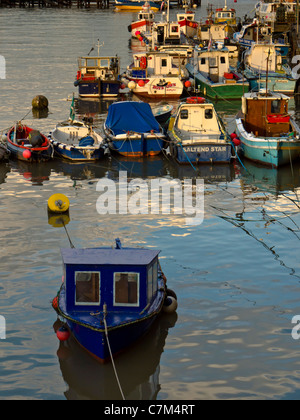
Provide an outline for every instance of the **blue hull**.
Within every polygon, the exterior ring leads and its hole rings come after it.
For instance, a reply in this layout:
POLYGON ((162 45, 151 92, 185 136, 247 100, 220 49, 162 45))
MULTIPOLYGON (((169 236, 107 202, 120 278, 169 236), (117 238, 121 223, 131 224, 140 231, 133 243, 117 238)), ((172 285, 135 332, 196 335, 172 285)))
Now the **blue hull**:
POLYGON ((112 151, 116 152, 121 155, 131 157, 138 157, 153 156, 157 155, 161 153, 164 146, 164 140, 160 138, 146 138, 142 136, 137 139, 130 139, 126 140, 122 139, 123 140, 110 139, 109 146, 112 151))
POLYGON ((93 82, 75 82, 75 86, 78 86, 79 92, 79 96, 84 97, 107 97, 118 96, 120 87, 120 82, 116 81, 97 81, 93 82))
MULTIPOLYGON (((272 76, 268 75, 268 87, 271 87, 272 91, 291 95, 294 94, 295 87, 296 81, 285 77, 276 76, 272 76)), ((266 76, 261 76, 260 79, 252 76, 247 77, 249 82, 251 91, 258 91, 262 89, 266 89, 266 82, 267 84, 266 76)))
POLYGON ((93 161, 101 159, 104 157, 104 150, 101 146, 101 148, 95 148, 95 149, 88 152, 81 148, 77 148, 73 146, 68 146, 61 144, 55 144, 55 142, 52 142, 53 148, 54 146, 54 151, 57 156, 71 161, 76 161, 80 162, 87 161, 93 161))
POLYGON ((191 163, 195 164, 206 163, 226 163, 231 161, 232 157, 232 146, 229 144, 203 144, 199 145, 193 145, 183 146, 179 145, 173 146, 175 150, 173 148, 173 157, 181 164, 187 164, 191 163))

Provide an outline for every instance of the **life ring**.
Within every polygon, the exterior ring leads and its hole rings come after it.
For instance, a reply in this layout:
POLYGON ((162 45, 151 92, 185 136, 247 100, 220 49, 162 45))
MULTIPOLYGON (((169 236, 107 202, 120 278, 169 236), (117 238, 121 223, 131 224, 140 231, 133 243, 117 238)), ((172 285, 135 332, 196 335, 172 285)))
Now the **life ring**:
POLYGON ((186 102, 190 104, 202 104, 206 102, 205 98, 201 97, 191 97, 187 98, 186 102))

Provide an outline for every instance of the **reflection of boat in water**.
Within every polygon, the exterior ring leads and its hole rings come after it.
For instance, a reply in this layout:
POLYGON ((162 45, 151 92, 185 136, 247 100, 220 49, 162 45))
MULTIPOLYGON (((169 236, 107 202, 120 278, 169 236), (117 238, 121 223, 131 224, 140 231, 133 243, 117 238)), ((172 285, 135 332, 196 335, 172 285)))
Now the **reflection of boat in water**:
POLYGON ((0 184, 4 183, 7 177, 7 175, 10 171, 10 167, 8 163, 6 162, 0 162, 0 184))
POLYGON ((181 165, 175 162, 171 162, 173 163, 168 165, 168 172, 172 178, 176 179, 180 179, 196 177, 203 180, 208 183, 229 182, 233 181, 235 178, 235 168, 234 163, 213 165, 209 164, 204 164, 197 166, 196 171, 193 167, 186 165, 181 165))
POLYGON ((248 183, 247 182, 249 176, 249 184, 254 185, 262 190, 270 191, 274 193, 278 193, 284 191, 292 191, 296 188, 300 187, 300 162, 293 162, 292 166, 288 165, 277 168, 277 169, 260 165, 245 159, 243 163, 245 168, 241 168, 241 172, 243 176, 244 182, 248 183))
POLYGON ((29 162, 18 160, 10 160, 9 163, 13 171, 18 172, 26 181, 30 182, 34 185, 43 185, 45 181, 49 181, 53 164, 53 160, 45 162, 41 165, 33 165, 29 162))
MULTIPOLYGON (((137 400, 155 400, 160 389, 159 379, 160 361, 169 329, 174 327, 177 320, 177 313, 171 314, 163 314, 155 323, 148 334, 131 348, 131 351, 119 355, 115 362, 116 368, 121 386, 126 399, 137 400)), ((57 354, 59 358, 60 366, 63 377, 69 388, 66 392, 65 395, 68 400, 121 400, 121 394, 111 364, 103 365, 98 363, 78 345, 78 343, 71 337, 67 342, 61 343, 57 354)), ((57 329, 61 325, 57 325, 53 328, 57 329)))

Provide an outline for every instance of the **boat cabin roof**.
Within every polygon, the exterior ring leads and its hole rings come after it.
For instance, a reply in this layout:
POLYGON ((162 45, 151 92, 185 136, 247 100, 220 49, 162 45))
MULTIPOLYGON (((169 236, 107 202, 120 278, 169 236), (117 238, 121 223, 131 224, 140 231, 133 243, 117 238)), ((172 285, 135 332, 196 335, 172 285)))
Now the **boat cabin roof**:
POLYGON ((259 99, 264 100, 290 100, 290 97, 282 93, 270 91, 269 90, 267 95, 266 96, 266 91, 263 89, 258 92, 249 92, 244 94, 244 98, 246 98, 246 100, 255 100, 259 99))
POLYGON ((101 266, 112 265, 116 266, 121 265, 147 266, 159 255, 160 251, 156 250, 124 248, 120 249, 105 248, 69 249, 62 249, 61 252, 64 265, 96 265, 101 266))

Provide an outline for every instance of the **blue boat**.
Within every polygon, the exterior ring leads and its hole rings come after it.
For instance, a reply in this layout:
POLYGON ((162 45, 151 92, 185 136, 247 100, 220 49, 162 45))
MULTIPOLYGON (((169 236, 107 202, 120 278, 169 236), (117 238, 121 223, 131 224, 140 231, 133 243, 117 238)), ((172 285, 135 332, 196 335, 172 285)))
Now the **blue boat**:
POLYGON ((169 150, 172 156, 178 163, 183 164, 218 163, 229 163, 233 157, 233 150, 229 135, 225 131, 222 121, 215 111, 213 104, 200 97, 191 97, 180 104, 175 115, 171 119, 168 132, 170 140, 169 150))
POLYGON ((120 240, 116 239, 116 249, 107 248, 77 249, 73 248, 61 250, 63 262, 64 276, 64 281, 53 306, 65 320, 69 330, 78 342, 94 357, 104 363, 126 349, 147 332, 164 307, 170 309, 176 300, 172 297, 167 297, 166 279, 161 270, 158 258, 160 251, 134 248, 122 248, 120 240))
POLYGON ((288 113, 288 105, 289 97, 280 93, 262 91, 247 93, 242 99, 242 112, 237 115, 236 120, 236 134, 241 143, 239 152, 245 157, 253 161, 276 168, 283 165, 291 163, 300 156, 300 128, 288 113))
POLYGON ((109 108, 107 117, 104 123, 104 131, 109 147, 112 151, 124 156, 131 157, 141 157, 154 156, 160 154, 165 146, 166 136, 158 122, 154 116, 149 104, 143 102, 125 101, 123 102, 115 102, 109 108))
POLYGON ((76 80, 73 85, 78 87, 79 95, 82 98, 88 97, 86 98, 114 97, 118 96, 121 83, 119 79, 120 67, 120 59, 116 56, 112 57, 92 56, 78 58, 78 68, 76 80))

